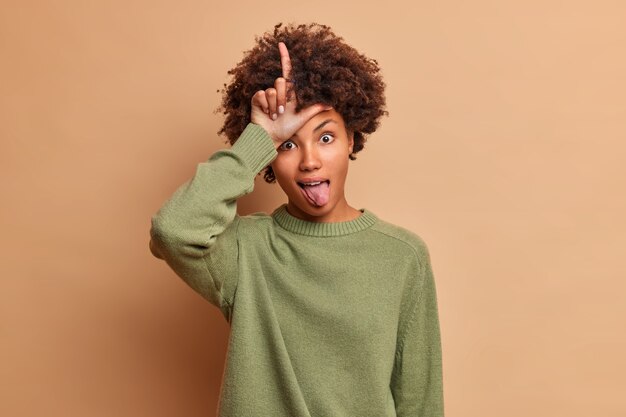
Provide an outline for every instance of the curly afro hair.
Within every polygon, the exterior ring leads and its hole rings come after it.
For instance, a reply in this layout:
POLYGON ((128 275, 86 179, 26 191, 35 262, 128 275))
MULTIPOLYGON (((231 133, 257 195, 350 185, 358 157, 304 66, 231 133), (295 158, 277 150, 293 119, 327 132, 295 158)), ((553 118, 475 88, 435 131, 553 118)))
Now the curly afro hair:
MULTIPOLYGON (((281 28, 282 22, 274 26, 273 34, 266 32, 262 37, 256 36, 254 48, 245 52, 243 60, 227 73, 234 76, 229 85, 225 84, 223 89, 221 106, 214 111, 227 115, 218 135, 226 134, 227 143, 234 144, 250 121, 252 96, 259 90, 273 86, 276 78, 283 76, 278 45, 281 40, 288 48, 292 66, 291 77, 296 98, 296 112, 313 104, 320 103, 332 105, 335 111, 342 115, 348 134, 354 133, 353 151, 349 156, 350 160, 357 159, 354 155, 363 149, 366 141, 366 135, 375 132, 379 126, 381 116, 390 114, 384 108, 386 103, 384 94, 385 84, 381 76, 378 62, 365 56, 344 42, 342 37, 335 35, 329 26, 313 23, 296 25, 290 24, 281 28)), ((269 183, 277 181, 270 165, 265 168, 264 180, 269 183)))

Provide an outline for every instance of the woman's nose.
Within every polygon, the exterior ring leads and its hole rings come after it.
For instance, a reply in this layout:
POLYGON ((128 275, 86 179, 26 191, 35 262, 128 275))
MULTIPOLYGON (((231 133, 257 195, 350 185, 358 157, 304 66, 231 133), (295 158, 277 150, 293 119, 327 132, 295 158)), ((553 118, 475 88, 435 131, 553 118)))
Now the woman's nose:
POLYGON ((303 148, 300 164, 300 170, 312 170, 317 169, 321 167, 321 161, 318 154, 317 149, 311 148, 303 148))

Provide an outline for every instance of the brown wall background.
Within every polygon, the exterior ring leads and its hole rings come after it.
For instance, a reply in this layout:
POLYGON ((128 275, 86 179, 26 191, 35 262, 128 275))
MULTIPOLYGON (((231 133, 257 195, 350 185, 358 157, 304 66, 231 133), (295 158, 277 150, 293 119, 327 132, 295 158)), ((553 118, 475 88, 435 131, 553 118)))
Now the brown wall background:
MULTIPOLYGON (((446 412, 449 417, 626 416, 625 260, 626 238, 626 107, 626 5, 620 1, 474 1, 351 3, 158 1, 56 2, 3 0, 0 15, 0 171, 1 177, 0 416, 214 416, 229 328, 217 309, 202 300, 148 251, 150 216, 226 140, 216 135, 222 117, 213 113, 228 71, 253 44, 254 38, 280 21, 317 22, 330 25, 345 40, 380 63, 387 83, 389 115, 351 166, 347 187, 349 203, 419 233, 429 245, 438 287, 443 342, 446 412)), ((278 185, 268 186, 258 176, 255 191, 239 201, 240 214, 271 210, 286 199, 278 185)))

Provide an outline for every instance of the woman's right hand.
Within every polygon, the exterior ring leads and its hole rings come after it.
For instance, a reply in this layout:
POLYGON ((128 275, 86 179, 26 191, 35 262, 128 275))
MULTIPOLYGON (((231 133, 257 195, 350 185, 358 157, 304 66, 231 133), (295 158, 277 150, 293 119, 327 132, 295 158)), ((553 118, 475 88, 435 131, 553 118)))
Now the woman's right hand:
POLYGON ((277 147, 290 138, 309 120, 321 111, 329 110, 333 107, 319 103, 306 107, 296 114, 295 109, 297 100, 290 80, 291 64, 287 47, 283 42, 279 42, 279 46, 283 76, 276 78, 274 86, 263 90, 258 90, 252 98, 251 122, 261 126, 265 129, 275 143, 277 147))

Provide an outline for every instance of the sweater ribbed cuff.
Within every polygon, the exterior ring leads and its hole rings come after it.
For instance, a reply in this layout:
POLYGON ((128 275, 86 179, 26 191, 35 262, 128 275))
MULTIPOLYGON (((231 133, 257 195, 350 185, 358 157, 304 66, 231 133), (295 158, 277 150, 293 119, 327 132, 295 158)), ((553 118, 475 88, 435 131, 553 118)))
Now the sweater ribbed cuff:
POLYGON ((266 130, 259 125, 250 122, 246 127, 235 143, 232 145, 231 150, 240 157, 255 175, 273 161, 277 155, 276 146, 266 130))

